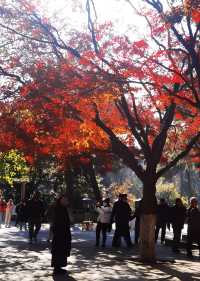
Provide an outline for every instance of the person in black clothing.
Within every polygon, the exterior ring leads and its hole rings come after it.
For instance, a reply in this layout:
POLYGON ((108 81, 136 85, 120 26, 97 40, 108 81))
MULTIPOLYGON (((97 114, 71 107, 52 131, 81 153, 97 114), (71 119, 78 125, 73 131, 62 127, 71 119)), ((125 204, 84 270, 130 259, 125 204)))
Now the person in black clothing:
POLYGON ((99 246, 100 234, 102 230, 100 219, 100 214, 98 210, 102 205, 102 202, 97 202, 96 205, 96 211, 98 214, 96 228, 96 244, 95 244, 97 248, 99 246))
POLYGON ((70 255, 71 247, 71 242, 70 221, 69 216, 67 208, 68 204, 68 200, 66 196, 64 195, 63 195, 58 198, 54 208, 52 226, 53 237, 52 244, 52 248, 51 252, 52 254, 51 266, 55 268, 54 269, 53 273, 56 274, 65 274, 67 271, 61 268, 64 267, 67 265, 67 259, 70 255))
POLYGON ((113 247, 119 247, 121 244, 121 237, 123 237, 126 243, 128 248, 132 247, 132 242, 131 242, 129 226, 129 222, 131 218, 132 211, 127 201, 127 195, 125 194, 119 194, 119 198, 117 202, 115 202, 112 211, 111 218, 111 222, 112 224, 115 220, 116 227, 112 243, 113 247))
POLYGON ((52 202, 47 208, 45 214, 45 219, 46 217, 48 224, 49 222, 49 229, 47 242, 50 243, 52 240, 53 236, 52 227, 52 223, 53 217, 54 207, 55 203, 52 202))
POLYGON ((200 254, 200 211, 198 207, 198 202, 196 198, 194 197, 193 196, 190 200, 190 206, 188 210, 187 211, 188 223, 187 242, 187 256, 191 258, 193 257, 192 252, 192 246, 193 242, 196 242, 198 244, 199 250, 199 256, 200 254))
POLYGON ((179 245, 181 237, 181 233, 184 226, 184 224, 186 217, 186 209, 183 204, 181 199, 179 198, 178 197, 175 201, 175 204, 172 208, 171 206, 170 215, 170 220, 172 224, 174 238, 173 236, 173 246, 172 248, 173 252, 178 253, 179 251, 179 245))
POLYGON ((23 200, 18 204, 16 206, 16 210, 15 210, 17 215, 16 220, 16 226, 19 225, 21 231, 24 224, 25 231, 26 230, 27 214, 27 208, 25 200, 23 200))
POLYGON ((44 212, 45 210, 43 201, 40 199, 41 195, 39 191, 36 191, 33 195, 32 199, 28 201, 27 206, 27 213, 29 229, 29 241, 31 244, 33 240, 33 238, 36 243, 37 241, 37 236, 40 230, 43 216, 44 216, 44 212))
POLYGON ((133 220, 135 217, 135 238, 134 240, 136 245, 138 244, 140 232, 140 224, 141 208, 142 200, 138 200, 140 201, 137 201, 135 207, 136 207, 135 210, 134 214, 132 218, 133 220))
POLYGON ((163 244, 165 240, 166 228, 167 222, 168 224, 169 214, 169 207, 164 198, 162 198, 161 197, 160 202, 157 206, 156 221, 155 240, 157 242, 158 237, 160 229, 161 229, 161 244, 163 244))

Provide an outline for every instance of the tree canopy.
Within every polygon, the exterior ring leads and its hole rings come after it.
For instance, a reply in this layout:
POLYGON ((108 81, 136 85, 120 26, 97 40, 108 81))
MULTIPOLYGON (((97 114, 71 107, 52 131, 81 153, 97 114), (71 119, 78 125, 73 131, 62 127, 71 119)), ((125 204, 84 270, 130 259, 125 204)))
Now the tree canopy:
MULTIPOLYGON (((134 7, 133 1, 127 1, 134 12, 145 18, 148 24, 148 30, 145 38, 135 39, 124 34, 120 35, 115 33, 112 23, 99 24, 93 20, 92 14, 96 14, 95 1, 87 0, 88 31, 72 31, 65 28, 61 31, 53 25, 50 20, 40 14, 40 7, 33 5, 34 1, 12 1, 4 0, 0 10, 1 14, 0 31, 3 39, 2 66, 0 70, 3 77, 1 91, 1 116, 0 142, 2 150, 14 148, 24 153, 32 164, 39 154, 52 155, 61 160, 66 170, 74 157, 87 162, 93 154, 107 155, 111 153, 122 159, 124 163, 134 171, 143 184, 143 201, 142 210, 145 215, 155 214, 155 202, 156 182, 164 173, 188 155, 198 160, 199 154, 200 120, 200 98, 199 94, 200 78, 199 44, 200 12, 198 1, 169 1, 167 6, 159 0, 144 0, 141 9, 134 7)), ((154 225, 152 220, 149 225, 152 230, 154 225)))

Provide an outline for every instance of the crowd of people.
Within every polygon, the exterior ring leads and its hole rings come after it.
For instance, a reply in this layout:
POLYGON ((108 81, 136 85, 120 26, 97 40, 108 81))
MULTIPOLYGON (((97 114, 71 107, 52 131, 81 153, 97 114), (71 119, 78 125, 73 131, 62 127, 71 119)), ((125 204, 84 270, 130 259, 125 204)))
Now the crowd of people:
MULTIPOLYGON (((58 196, 56 200, 46 208, 39 191, 36 191, 28 201, 23 200, 15 207, 16 217, 16 225, 21 229, 28 230, 30 244, 37 242, 37 237, 41 227, 44 215, 50 224, 48 241, 51 241, 51 246, 52 260, 51 264, 54 269, 54 274, 61 274, 66 272, 62 267, 67 266, 67 259, 70 255, 71 247, 71 242, 70 221, 68 211, 68 207, 69 203, 66 195, 58 196)), ((96 210, 98 214, 96 230, 96 246, 99 247, 101 242, 102 248, 106 247, 107 233, 112 230, 112 224, 115 223, 115 229, 112 242, 112 247, 120 247, 121 243, 121 238, 123 238, 128 248, 132 248, 133 244, 131 240, 130 229, 130 221, 135 220, 135 244, 138 244, 140 240, 140 220, 142 213, 142 200, 139 201, 133 213, 128 201, 127 194, 119 194, 119 198, 112 206, 109 198, 97 203, 96 210)), ((190 200, 190 205, 188 209, 183 205, 181 198, 176 198, 174 206, 169 206, 163 197, 157 205, 156 213, 155 242, 157 241, 161 230, 161 244, 165 242, 166 229, 172 227, 173 233, 173 242, 172 249, 175 253, 179 253, 179 249, 182 231, 186 221, 188 225, 187 238, 187 256, 192 258, 192 246, 194 242, 197 243, 200 251, 200 211, 198 207, 198 200, 194 196, 190 200)), ((6 202, 1 196, 0 201, 0 225, 5 221, 5 227, 9 227, 11 222, 12 215, 14 208, 14 204, 12 198, 6 202)))
MULTIPOLYGON (((161 244, 165 243, 166 228, 170 229, 171 226, 173 231, 172 252, 179 253, 182 231, 186 222, 188 224, 186 248, 187 250, 187 256, 192 258, 192 246, 195 241, 198 245, 199 249, 199 256, 200 254, 200 211, 198 208, 198 203, 197 198, 193 197, 190 200, 190 205, 187 210, 180 197, 176 199, 174 206, 169 206, 163 197, 157 205, 156 213, 155 242, 157 242, 160 230, 161 232, 161 244)), ((113 236, 112 247, 119 247, 121 243, 121 238, 123 237, 128 248, 131 248, 133 245, 130 234, 130 229, 129 225, 131 220, 135 219, 135 244, 138 244, 140 235, 140 218, 142 214, 142 200, 139 201, 134 213, 131 209, 128 203, 127 196, 126 194, 120 194, 117 202, 111 208, 109 198, 105 199, 102 203, 97 203, 96 208, 99 215, 97 220, 96 235, 96 246, 99 246, 100 237, 100 233, 102 233, 102 247, 105 247, 106 239, 106 233, 110 231, 113 222, 115 222, 115 231, 113 236)))

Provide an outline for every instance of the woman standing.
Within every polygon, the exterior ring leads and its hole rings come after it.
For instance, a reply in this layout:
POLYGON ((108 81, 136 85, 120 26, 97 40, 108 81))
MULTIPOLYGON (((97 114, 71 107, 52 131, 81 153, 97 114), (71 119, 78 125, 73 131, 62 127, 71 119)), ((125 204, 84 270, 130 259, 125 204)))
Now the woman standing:
POLYGON ((96 246, 99 246, 100 236, 101 231, 102 233, 102 247, 104 248, 106 244, 107 234, 107 232, 111 230, 111 218, 112 208, 110 205, 110 200, 111 199, 107 198, 103 201, 103 206, 97 205, 96 209, 99 214, 97 226, 96 233, 96 246))
POLYGON ((10 227, 10 224, 13 211, 14 207, 14 204, 12 199, 9 199, 8 203, 7 204, 5 218, 5 227, 10 227))
POLYGON ((66 196, 67 195, 61 195, 57 200, 54 208, 52 226, 53 237, 52 244, 52 251, 51 249, 52 257, 51 266, 55 268, 54 269, 53 274, 65 274, 67 271, 61 268, 64 267, 67 265, 67 259, 70 255, 71 247, 71 241, 70 222, 67 208, 68 204, 68 200, 66 196))

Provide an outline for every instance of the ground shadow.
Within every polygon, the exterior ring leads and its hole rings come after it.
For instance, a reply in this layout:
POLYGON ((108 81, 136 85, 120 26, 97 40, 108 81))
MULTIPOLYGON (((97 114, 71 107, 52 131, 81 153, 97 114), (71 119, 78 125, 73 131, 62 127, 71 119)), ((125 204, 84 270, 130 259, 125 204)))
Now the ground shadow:
POLYGON ((95 233, 85 233, 78 231, 73 231, 73 236, 72 253, 67 268, 71 275, 52 276, 52 269, 50 263, 51 256, 49 250, 49 245, 45 241, 45 236, 42 237, 43 241, 37 244, 29 245, 24 234, 14 230, 12 232, 1 236, 0 245, 4 250, 1 249, 0 264, 0 280, 29 280, 24 277, 30 276, 30 281, 53 281, 73 281, 82 280, 87 281, 92 280, 99 281, 103 281, 148 280, 156 280, 163 281, 168 280, 195 281, 200 280, 200 264, 197 260, 191 261, 187 259, 184 252, 179 255, 174 256, 170 248, 159 245, 157 246, 160 257, 170 260, 176 259, 176 263, 168 262, 161 262, 154 265, 144 264, 139 261, 138 254, 138 246, 128 251, 125 246, 115 250, 111 246, 111 238, 109 235, 107 248, 97 248, 94 246, 95 242, 95 233), (18 278, 14 279, 15 275, 18 278))
POLYGON ((71 276, 66 274, 67 275, 53 275, 52 277, 54 281, 77 281, 77 279, 75 279, 71 276))

